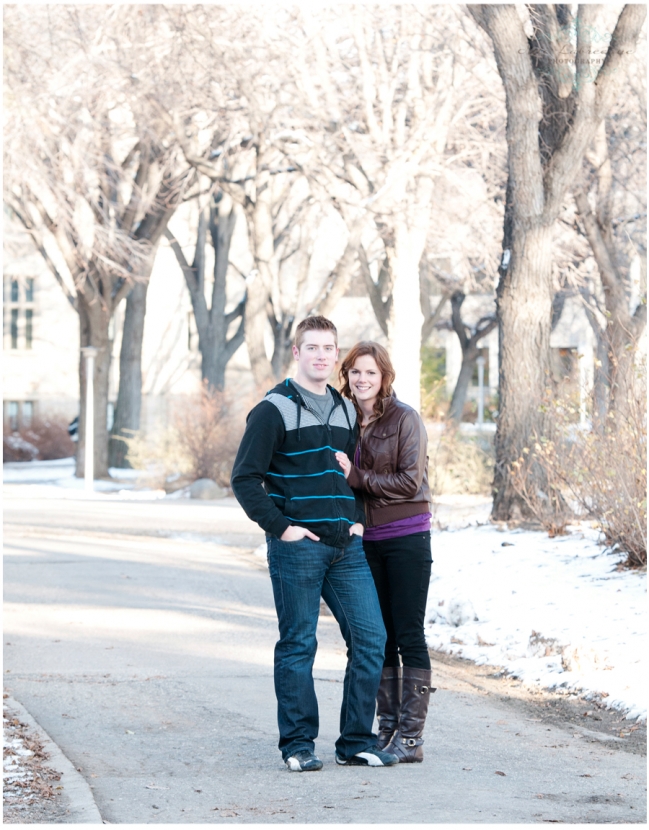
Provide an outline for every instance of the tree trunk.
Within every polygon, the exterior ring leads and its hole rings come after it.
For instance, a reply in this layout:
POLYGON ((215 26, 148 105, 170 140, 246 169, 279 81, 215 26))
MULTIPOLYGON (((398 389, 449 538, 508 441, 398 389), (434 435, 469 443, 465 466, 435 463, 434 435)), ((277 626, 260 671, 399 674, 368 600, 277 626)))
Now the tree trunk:
MULTIPOLYGON (((593 70, 587 60, 578 60, 569 102, 563 104, 567 92, 556 72, 561 44, 553 34, 556 14, 567 12, 557 6, 529 7, 534 38, 529 38, 514 4, 468 5, 468 11, 491 39, 506 96, 507 118, 508 176, 501 275, 497 296, 500 347, 499 358, 500 408, 495 444, 496 454, 493 518, 500 521, 513 518, 523 505, 511 483, 511 466, 536 433, 543 434, 543 414, 539 409, 549 375, 549 339, 552 315, 551 260, 551 230, 568 190, 582 166, 583 157, 601 121, 613 102, 623 78, 622 68, 633 50, 647 12, 645 6, 626 4, 621 12, 602 67, 593 70)), ((592 34, 596 29, 599 6, 582 3, 578 8, 576 54, 580 56, 590 51, 592 34)), ((543 489, 541 465, 537 465, 527 486, 543 489)))
POLYGON ((510 520, 518 511, 525 513, 524 505, 512 487, 510 472, 512 463, 518 459, 534 433, 543 434, 544 415, 540 408, 549 379, 549 364, 553 293, 551 274, 551 256, 552 228, 541 224, 529 229, 521 222, 515 222, 512 229, 510 264, 498 287, 497 304, 500 343, 499 366, 500 413, 497 422, 495 445, 497 459, 494 478, 494 499, 492 515, 495 520, 510 520))
MULTIPOLYGON (((80 322, 80 346, 94 346, 99 350, 94 363, 94 478, 103 478, 108 476, 108 440, 107 417, 109 379, 112 345, 108 332, 111 314, 98 300, 91 305, 86 302, 83 294, 78 294, 78 303, 80 322)), ((76 470, 76 477, 84 477, 86 421, 86 358, 81 354, 79 363, 80 397, 79 437, 76 470)))
POLYGON ((422 176, 416 184, 418 197, 410 212, 395 222, 395 234, 394 249, 390 264, 393 273, 392 302, 387 322, 389 350, 396 374, 395 385, 401 400, 419 411, 421 403, 421 335, 424 319, 421 306, 419 265, 424 250, 430 212, 430 204, 432 196, 432 180, 422 176))
POLYGON ((207 382, 211 390, 223 390, 225 385, 225 377, 226 361, 224 359, 224 351, 217 348, 215 340, 215 333, 212 326, 209 326, 202 336, 199 332, 199 349, 201 353, 201 371, 202 379, 207 382))
POLYGON ((415 246, 410 243, 410 235, 402 225, 396 232, 395 256, 392 264, 394 275, 391 310, 388 319, 388 347, 396 374, 395 385, 400 399, 419 411, 420 407, 421 347, 421 331, 424 320, 420 302, 419 277, 419 252, 414 250, 415 246))
POLYGON ((462 362, 460 371, 452 397, 450 404, 448 417, 454 424, 459 425, 462 419, 464 405, 476 361, 480 351, 474 347, 463 352, 462 362))
POLYGON ((604 337, 608 350, 607 360, 609 389, 609 410, 623 417, 627 413, 632 392, 635 356, 639 339, 646 325, 646 301, 640 303, 633 315, 629 309, 629 299, 616 253, 610 215, 603 204, 599 219, 591 210, 587 195, 583 190, 575 193, 575 201, 600 274, 607 314, 607 319, 604 337))
POLYGON ((595 357, 595 363, 593 383, 593 406, 592 421, 594 429, 599 432, 603 431, 606 425, 606 418, 608 410, 609 394, 609 353, 605 330, 601 325, 590 303, 590 298, 588 290, 582 287, 581 292, 583 299, 583 307, 596 340, 595 357))
POLYGON ((254 381, 258 388, 270 388, 276 384, 272 366, 266 352, 265 337, 268 324, 267 315, 268 305, 273 287, 272 261, 274 252, 274 240, 271 207, 270 174, 268 169, 263 169, 262 159, 258 150, 257 174, 255 180, 255 203, 247 206, 246 214, 248 221, 249 232, 256 273, 248 280, 248 291, 245 312, 245 338, 254 381))
POLYGON ((268 389, 275 385, 274 375, 271 364, 266 353, 265 342, 265 337, 267 322, 268 295, 258 274, 248 281, 248 288, 247 299, 244 314, 245 338, 253 377, 257 387, 268 389))
POLYGON ((199 218, 193 264, 189 265, 180 245, 169 229, 164 231, 183 273, 190 296, 199 339, 202 378, 212 390, 222 390, 225 385, 225 372, 227 364, 234 353, 244 341, 243 324, 228 341, 227 336, 230 323, 242 315, 246 299, 234 310, 225 314, 227 295, 227 276, 230 246, 236 218, 233 206, 222 212, 223 202, 221 198, 202 211, 199 218), (209 309, 205 295, 205 249, 208 231, 211 238, 214 251, 213 283, 211 303, 209 309))
POLYGON ((137 281, 127 298, 120 354, 119 388, 109 448, 109 467, 132 467, 127 460, 128 445, 124 440, 120 440, 119 436, 130 437, 140 429, 142 381, 142 347, 147 293, 149 281, 137 281))

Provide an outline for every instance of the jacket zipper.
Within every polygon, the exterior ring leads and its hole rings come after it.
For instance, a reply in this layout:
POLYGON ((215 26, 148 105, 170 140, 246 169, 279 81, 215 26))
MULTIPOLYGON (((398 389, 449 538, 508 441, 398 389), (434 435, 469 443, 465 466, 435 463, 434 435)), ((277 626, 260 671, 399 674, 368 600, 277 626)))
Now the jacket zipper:
MULTIPOLYGON (((367 437, 368 432, 367 431, 378 419, 374 421, 369 422, 365 428, 365 432, 360 436, 359 441, 359 447, 360 451, 359 456, 359 460, 361 463, 361 470, 362 468, 362 455, 363 449, 362 445, 363 439, 367 437)), ((372 515, 372 511, 369 505, 369 500, 363 499, 367 523, 366 521, 366 526, 371 526, 372 515)))
MULTIPOLYGON (((329 446, 331 446, 332 432, 329 421, 335 410, 340 404, 334 400, 334 404, 329 414, 327 421, 325 422, 316 411, 311 408, 306 401, 304 401, 306 409, 312 414, 326 427, 329 440, 329 446)), ((338 503, 338 499, 332 499, 334 509, 337 515, 336 517, 340 523, 341 518, 340 509, 338 503)), ((338 494, 335 491, 335 479, 334 482, 334 492, 332 492, 333 497, 338 494)), ((337 464, 337 462, 334 455, 332 463, 337 464)))

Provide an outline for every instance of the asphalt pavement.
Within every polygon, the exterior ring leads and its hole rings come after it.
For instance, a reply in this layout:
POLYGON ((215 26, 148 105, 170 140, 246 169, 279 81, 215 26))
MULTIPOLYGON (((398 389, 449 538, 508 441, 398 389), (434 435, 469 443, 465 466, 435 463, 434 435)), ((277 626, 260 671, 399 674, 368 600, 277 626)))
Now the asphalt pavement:
POLYGON ((252 553, 264 537, 231 499, 218 502, 25 499, 18 485, 5 487, 5 558, 4 667, 6 688, 30 712, 89 783, 103 820, 112 823, 532 823, 537 822, 642 823, 646 822, 646 759, 617 749, 564 726, 549 724, 472 687, 438 678, 439 691, 431 698, 423 764, 381 769, 337 767, 333 760, 346 650, 334 619, 323 614, 318 629, 319 646, 314 672, 322 722, 316 750, 324 762, 323 771, 307 774, 288 773, 278 752, 272 662, 277 629, 269 578, 264 562, 252 553))

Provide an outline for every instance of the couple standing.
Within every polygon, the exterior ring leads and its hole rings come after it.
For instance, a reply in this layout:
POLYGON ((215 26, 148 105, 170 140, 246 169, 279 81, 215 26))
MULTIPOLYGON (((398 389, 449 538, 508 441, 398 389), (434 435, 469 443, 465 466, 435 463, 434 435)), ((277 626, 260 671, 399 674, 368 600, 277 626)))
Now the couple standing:
POLYGON ((385 348, 369 341, 354 346, 341 365, 342 395, 326 383, 338 358, 336 326, 324 317, 308 317, 297 326, 293 354, 298 366, 295 377, 276 385, 250 413, 232 473, 232 488, 245 513, 266 531, 269 567, 281 636, 275 647, 275 687, 278 704, 279 748, 290 771, 320 770, 323 764, 314 753, 319 721, 312 669, 317 647, 316 632, 321 596, 335 616, 347 645, 347 661, 335 761, 342 765, 386 766, 423 760, 422 736, 431 688, 431 673, 423 626, 431 567, 430 502, 427 478, 427 436, 419 414, 396 398, 391 387, 395 374, 385 348), (372 732, 375 704, 379 723, 379 737, 372 732))

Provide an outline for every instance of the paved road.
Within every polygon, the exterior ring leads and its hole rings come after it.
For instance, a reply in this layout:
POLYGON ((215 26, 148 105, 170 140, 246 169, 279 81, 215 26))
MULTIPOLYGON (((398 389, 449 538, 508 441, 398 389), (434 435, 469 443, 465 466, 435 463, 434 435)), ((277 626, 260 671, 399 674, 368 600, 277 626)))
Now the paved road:
POLYGON ((215 503, 24 500, 18 487, 5 487, 5 682, 15 698, 29 710, 91 784, 102 817, 110 823, 248 822, 345 823, 645 822, 645 759, 592 741, 566 727, 549 725, 441 672, 429 715, 425 763, 388 769, 337 768, 333 753, 342 688, 344 645, 332 617, 320 618, 315 676, 321 711, 321 734, 316 747, 326 766, 317 774, 288 773, 277 750, 271 655, 277 632, 270 585, 264 562, 250 553, 263 538, 232 501, 215 503))

